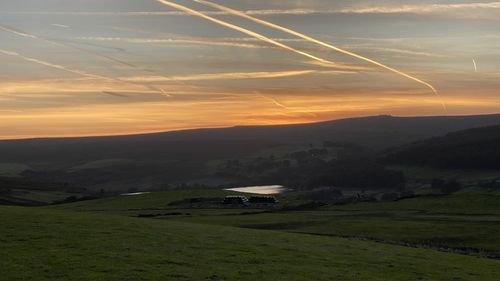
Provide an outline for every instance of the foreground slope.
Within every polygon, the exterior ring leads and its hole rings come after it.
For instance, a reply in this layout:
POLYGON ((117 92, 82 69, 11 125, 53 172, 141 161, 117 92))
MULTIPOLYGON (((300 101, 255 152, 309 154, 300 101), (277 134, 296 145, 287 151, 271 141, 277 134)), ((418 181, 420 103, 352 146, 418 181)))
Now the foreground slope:
POLYGON ((0 222, 1 226, 0 251, 4 258, 0 259, 1 280, 229 280, 458 280, 496 280, 500 273, 500 265, 498 261, 438 252, 431 250, 417 249, 337 238, 315 236, 260 230, 254 230, 117 216, 21 207, 0 207, 0 222))

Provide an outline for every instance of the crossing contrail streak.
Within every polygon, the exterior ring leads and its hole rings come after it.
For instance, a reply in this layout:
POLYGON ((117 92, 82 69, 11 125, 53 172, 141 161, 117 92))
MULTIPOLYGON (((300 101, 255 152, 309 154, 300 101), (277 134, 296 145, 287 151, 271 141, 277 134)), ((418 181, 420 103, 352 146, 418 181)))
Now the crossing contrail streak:
POLYGON ((39 36, 25 32, 26 31, 16 30, 12 28, 0 25, 0 29, 10 33, 15 34, 22 37, 31 38, 31 39, 44 41, 55 45, 69 48, 73 49, 96 56, 100 57, 131 68, 136 69, 140 69, 140 67, 102 54, 78 47, 69 44, 58 42, 54 40, 45 37, 39 36))
POLYGON ((473 64, 475 72, 479 72, 478 71, 477 65, 475 59, 472 59, 473 64))
POLYGON ((434 94, 440 99, 443 107, 446 112, 446 106, 442 100, 442 99, 435 87, 429 83, 422 80, 411 75, 371 59, 349 51, 335 46, 325 42, 321 41, 299 32, 281 26, 267 21, 256 18, 243 12, 226 7, 218 4, 203 0, 192 0, 194 1, 220 10, 225 12, 245 18, 255 22, 293 35, 308 41, 325 47, 347 55, 370 63, 380 67, 386 70, 390 71, 419 83, 431 89, 434 94))
POLYGON ((270 38, 255 32, 233 24, 217 19, 206 14, 198 11, 179 4, 164 0, 155 0, 167 6, 183 11, 192 15, 200 17, 217 24, 246 34, 279 47, 301 55, 322 63, 330 65, 333 67, 343 68, 343 66, 328 60, 324 59, 318 57, 303 51, 299 50, 270 38))
MULTIPOLYGON (((59 46, 65 47, 77 50, 81 52, 104 58, 117 63, 128 67, 135 70, 148 71, 140 67, 102 54, 78 47, 69 44, 63 43, 47 38, 28 33, 23 31, 19 30, 0 25, 0 29, 10 33, 15 34, 19 36, 28 38, 36 40, 40 40, 46 42, 59 46)), ((166 93, 164 89, 151 86, 151 85, 140 84, 139 82, 127 81, 122 80, 118 78, 114 78, 91 74, 83 71, 71 69, 64 66, 58 65, 53 64, 35 59, 22 56, 18 54, 18 56, 26 60, 51 67, 56 68, 70 72, 88 77, 94 78, 98 78, 112 81, 144 86, 145 87, 153 91, 159 92, 162 95, 166 97, 171 97, 171 95, 166 93)), ((182 84, 184 86, 188 86, 183 82, 174 80, 173 78, 169 80, 182 84)))
POLYGON ((16 52, 4 50, 0 49, 0 53, 10 56, 17 57, 26 61, 57 69, 67 72, 90 78, 98 79, 111 80, 115 81, 115 79, 99 75, 88 73, 84 71, 74 69, 70 68, 60 65, 51 63, 41 60, 34 58, 28 57, 20 54, 16 52))
POLYGON ((172 96, 165 92, 165 90, 161 88, 157 88, 152 86, 138 83, 131 81, 125 81, 121 79, 117 78, 108 77, 100 75, 90 73, 80 70, 74 69, 61 65, 55 64, 34 58, 22 55, 16 52, 0 49, 0 54, 6 55, 19 58, 23 60, 37 64, 56 69, 89 78, 99 79, 116 82, 142 86, 159 93, 163 96, 168 97, 172 96))
MULTIPOLYGON (((263 72, 243 72, 204 74, 198 74, 183 76, 147 76, 125 77, 121 78, 122 80, 127 81, 157 82, 178 81, 198 81, 215 80, 248 79, 257 79, 280 78, 306 75, 319 73, 320 74, 325 72, 313 70, 299 70, 295 71, 293 70, 291 71, 263 72)), ((336 74, 344 74, 349 72, 339 72, 336 74)), ((331 71, 326 73, 332 73, 331 71)))

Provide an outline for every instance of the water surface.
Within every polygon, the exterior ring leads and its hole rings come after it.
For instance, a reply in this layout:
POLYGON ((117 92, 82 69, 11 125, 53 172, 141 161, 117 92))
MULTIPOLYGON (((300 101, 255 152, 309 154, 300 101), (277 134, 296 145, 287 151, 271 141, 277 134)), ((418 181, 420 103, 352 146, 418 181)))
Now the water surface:
POLYGON ((225 190, 240 192, 245 193, 249 193, 267 195, 279 194, 285 191, 287 189, 280 185, 268 185, 266 186, 257 186, 241 187, 226 189, 225 190))

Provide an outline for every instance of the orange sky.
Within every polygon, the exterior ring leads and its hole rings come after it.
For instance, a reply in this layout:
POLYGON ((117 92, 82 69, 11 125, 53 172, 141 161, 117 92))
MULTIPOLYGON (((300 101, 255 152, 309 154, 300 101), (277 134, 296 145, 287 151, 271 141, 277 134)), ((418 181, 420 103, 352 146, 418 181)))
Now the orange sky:
POLYGON ((500 112, 500 49, 500 4, 472 1, 458 5, 443 1, 438 5, 428 5, 426 1, 405 1, 372 1, 369 5, 362 1, 341 4, 323 0, 313 0, 306 3, 284 3, 280 1, 215 1, 262 19, 297 31, 402 72, 408 77, 379 67, 368 61, 347 55, 292 35, 236 16, 228 16, 215 9, 186 0, 168 1, 200 11, 216 21, 186 15, 181 11, 154 1, 75 1, 65 6, 57 5, 56 0, 43 0, 44 6, 23 0, 15 3, 0 3, 0 42, 0 139, 44 137, 130 134, 205 127, 219 127, 241 125, 303 123, 359 116, 390 114, 403 116, 483 114, 500 112), (441 98, 435 96, 426 83, 436 88, 441 98))

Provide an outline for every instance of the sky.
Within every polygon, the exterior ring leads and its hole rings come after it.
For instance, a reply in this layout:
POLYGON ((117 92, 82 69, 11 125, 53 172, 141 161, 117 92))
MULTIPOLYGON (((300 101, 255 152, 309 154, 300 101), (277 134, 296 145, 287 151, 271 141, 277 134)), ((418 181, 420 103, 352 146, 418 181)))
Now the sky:
POLYGON ((385 114, 408 116, 488 114, 500 112, 500 2, 491 1, 311 0, 207 0, 18 0, 0 2, 0 139, 133 134, 195 128, 300 123, 385 114))

